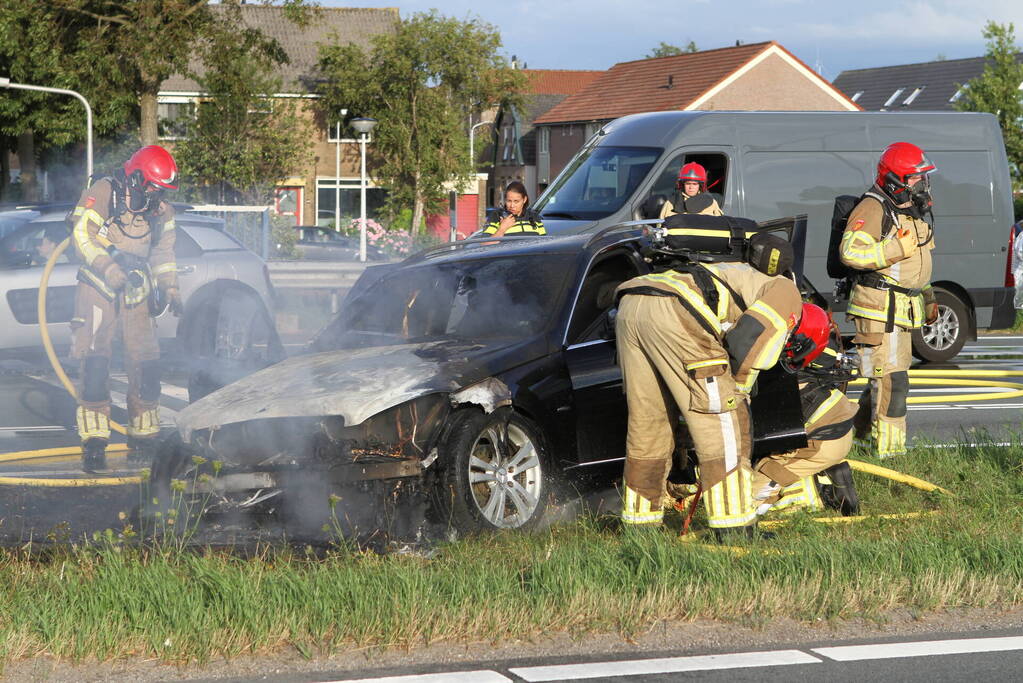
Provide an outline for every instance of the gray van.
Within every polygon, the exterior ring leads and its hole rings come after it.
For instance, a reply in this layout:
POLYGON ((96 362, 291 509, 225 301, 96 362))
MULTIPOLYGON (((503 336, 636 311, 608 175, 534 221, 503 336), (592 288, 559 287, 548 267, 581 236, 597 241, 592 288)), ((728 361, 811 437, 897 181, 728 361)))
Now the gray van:
POLYGON ((760 220, 804 214, 809 218, 802 263, 805 275, 827 296, 832 285, 825 268, 834 198, 843 194, 860 195, 874 180, 879 152, 891 142, 905 140, 920 146, 937 168, 932 178, 935 222, 934 282, 940 308, 939 322, 914 334, 914 353, 923 360, 940 361, 954 357, 968 339, 975 339, 977 329, 1010 327, 1014 319, 1008 243, 1013 218, 1008 165, 998 121, 990 114, 930 112, 711 112, 664 112, 630 115, 610 122, 594 135, 535 202, 549 233, 594 231, 623 222, 655 218, 656 196, 671 197, 680 165, 695 160, 708 170, 709 192, 716 194, 725 213, 760 220))

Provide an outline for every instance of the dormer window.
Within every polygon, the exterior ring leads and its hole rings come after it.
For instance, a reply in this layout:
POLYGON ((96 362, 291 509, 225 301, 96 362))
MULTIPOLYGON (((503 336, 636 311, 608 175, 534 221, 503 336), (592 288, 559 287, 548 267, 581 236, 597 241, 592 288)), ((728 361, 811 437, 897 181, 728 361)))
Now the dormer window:
POLYGON ((901 103, 905 106, 912 104, 919 95, 925 88, 927 86, 920 86, 913 90, 913 92, 901 103))
POLYGON ((884 108, 890 107, 893 103, 897 101, 898 97, 904 92, 905 88, 899 88, 886 100, 883 106, 884 108))

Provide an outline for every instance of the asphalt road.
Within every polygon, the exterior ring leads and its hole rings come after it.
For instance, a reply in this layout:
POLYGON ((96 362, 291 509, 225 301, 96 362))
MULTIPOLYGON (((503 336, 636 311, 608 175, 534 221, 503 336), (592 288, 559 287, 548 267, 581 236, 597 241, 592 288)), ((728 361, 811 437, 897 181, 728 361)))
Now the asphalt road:
POLYGON ((1023 657, 1023 629, 996 632, 932 633, 910 639, 900 638, 839 640, 783 645, 760 650, 730 651, 671 650, 626 657, 566 657, 522 658, 482 662, 456 667, 433 666, 415 671, 409 668, 361 671, 323 672, 261 676, 260 680, 284 682, 299 681, 357 681, 361 683, 496 683, 588 681, 602 683, 633 681, 641 683, 665 683, 682 680, 694 680, 725 683, 776 680, 811 683, 819 681, 861 683, 896 681, 928 683, 969 680, 976 676, 995 681, 1019 680, 1023 657))
MULTIPOLYGON (((0 485, 0 544, 22 543, 30 539, 49 538, 59 540, 122 525, 122 513, 129 514, 140 502, 137 485, 79 488, 46 488, 0 485)), ((78 445, 74 425, 74 404, 41 362, 0 361, 0 423, 0 453, 78 445)), ((1023 398, 997 399, 1000 389, 991 391, 997 396, 990 401, 913 405, 908 409, 911 441, 939 445, 981 441, 1008 442, 1018 439, 1023 398)), ((1023 336, 985 337, 967 346, 956 362, 941 368, 1023 370, 1023 336)), ((27 462, 0 462, 0 476, 80 476, 77 456, 58 460, 27 462)), ((176 412, 188 403, 185 376, 172 373, 165 378, 160 413, 165 426, 171 429, 176 412)), ((112 374, 113 419, 124 422, 125 376, 112 374)), ((952 395, 979 390, 940 386, 913 388, 912 396, 952 395)), ((136 473, 140 466, 129 462, 123 454, 110 458, 111 469, 126 474, 136 473)))

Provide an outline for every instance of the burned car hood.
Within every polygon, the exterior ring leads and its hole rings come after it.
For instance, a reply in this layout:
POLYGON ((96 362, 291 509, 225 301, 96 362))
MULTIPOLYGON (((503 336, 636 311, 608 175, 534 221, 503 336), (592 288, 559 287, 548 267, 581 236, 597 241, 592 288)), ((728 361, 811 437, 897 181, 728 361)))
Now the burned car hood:
POLYGON ((179 412, 176 426, 185 440, 190 440, 193 432, 258 419, 339 415, 351 427, 384 410, 429 393, 453 392, 486 378, 504 363, 486 361, 521 348, 523 343, 487 344, 443 341, 328 351, 291 358, 253 374, 208 395, 179 412))

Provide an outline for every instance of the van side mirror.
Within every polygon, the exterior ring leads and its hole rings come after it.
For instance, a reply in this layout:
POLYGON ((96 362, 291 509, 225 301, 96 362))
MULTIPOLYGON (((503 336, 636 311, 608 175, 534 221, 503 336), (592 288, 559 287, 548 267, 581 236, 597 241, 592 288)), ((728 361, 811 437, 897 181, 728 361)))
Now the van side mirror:
POLYGON ((656 219, 660 217, 661 210, 667 201, 667 197, 662 194, 652 194, 642 203, 641 212, 644 219, 656 219))

